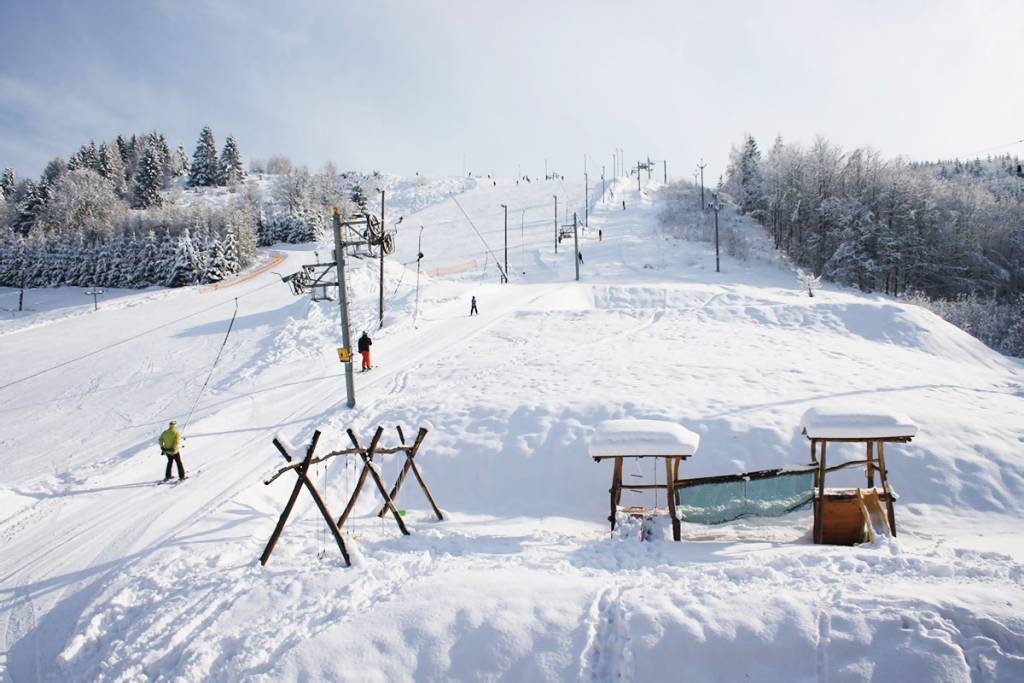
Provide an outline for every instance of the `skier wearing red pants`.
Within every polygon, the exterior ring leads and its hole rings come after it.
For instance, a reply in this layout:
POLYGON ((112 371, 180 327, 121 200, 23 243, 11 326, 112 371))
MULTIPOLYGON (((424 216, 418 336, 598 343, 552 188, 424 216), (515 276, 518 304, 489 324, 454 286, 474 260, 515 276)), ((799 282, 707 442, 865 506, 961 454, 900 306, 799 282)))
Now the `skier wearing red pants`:
POLYGON ((370 358, 370 346, 372 345, 372 341, 365 330, 358 341, 358 350, 362 358, 362 371, 367 371, 372 369, 370 358))

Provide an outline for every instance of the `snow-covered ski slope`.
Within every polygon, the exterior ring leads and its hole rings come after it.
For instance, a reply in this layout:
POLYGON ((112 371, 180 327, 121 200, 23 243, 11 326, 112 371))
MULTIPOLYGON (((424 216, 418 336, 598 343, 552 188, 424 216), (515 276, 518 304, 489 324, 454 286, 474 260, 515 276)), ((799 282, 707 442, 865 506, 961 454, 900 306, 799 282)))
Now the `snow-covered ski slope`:
MULTIPOLYGON (((717 275, 710 246, 667 238, 656 227, 653 189, 620 179, 608 204, 593 187, 591 226, 581 233, 581 283, 574 283, 571 240, 554 253, 553 196, 581 211, 583 186, 558 182, 479 184, 456 198, 477 228, 450 199, 404 216, 396 255, 387 261, 387 326, 375 333, 377 263, 362 259, 350 269, 356 329, 373 333, 375 371, 356 375, 358 409, 347 411, 337 347, 337 304, 295 297, 269 273, 228 288, 118 293, 94 313, 80 289, 32 293, 33 314, 0 323, 0 385, 115 343, 123 343, 0 391, 0 634, 4 680, 685 680, 1021 680, 1024 676, 1023 372, 1020 362, 1002 357, 926 311, 885 298, 826 288, 810 299, 796 289, 794 275, 771 264, 724 259, 717 275), (908 414, 921 429, 913 444, 887 449, 900 536, 855 548, 813 546, 808 513, 708 527, 684 524, 684 542, 638 542, 636 528, 609 538, 606 521, 610 466, 587 457, 587 441, 600 420, 623 417, 672 419, 700 434, 700 451, 682 466, 687 477, 806 463, 809 450, 797 427, 805 409, 833 401, 908 414), (402 538, 392 521, 375 518, 374 497, 365 494, 345 532, 356 566, 346 570, 309 497, 304 494, 267 567, 256 562, 295 480, 290 474, 265 487, 261 480, 282 463, 270 441, 277 432, 298 446, 320 427, 326 447, 343 447, 346 426, 366 440, 376 426, 412 428, 427 421, 433 426, 417 461, 449 520, 436 524, 411 477, 398 500, 413 534, 402 538), (180 486, 156 486, 165 465, 154 440, 169 420, 187 415, 223 339, 237 297, 239 315, 213 380, 185 434, 184 462, 194 476, 180 486), (504 262, 503 204, 508 205, 510 284, 501 286, 491 251, 504 262), (416 256, 421 225, 423 259, 416 319, 416 256), (469 296, 478 298, 480 316, 469 318, 469 296)), ((312 474, 338 516, 357 477, 355 465, 338 458, 312 474)), ((283 273, 313 259, 310 247, 284 248, 283 273)), ((382 473, 393 481, 400 463, 386 458, 382 473)), ((846 471, 833 483, 859 485, 861 476, 846 471)), ((622 502, 664 506, 649 494, 622 502)))

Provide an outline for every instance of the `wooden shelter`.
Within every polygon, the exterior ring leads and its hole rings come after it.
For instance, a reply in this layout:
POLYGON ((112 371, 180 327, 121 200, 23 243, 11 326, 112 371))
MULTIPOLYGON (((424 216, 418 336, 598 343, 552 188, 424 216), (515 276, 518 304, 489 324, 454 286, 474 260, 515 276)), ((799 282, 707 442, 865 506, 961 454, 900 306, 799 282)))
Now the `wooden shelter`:
POLYGON ((671 519, 674 541, 681 541, 681 527, 675 504, 675 483, 678 479, 680 463, 694 455, 699 445, 699 436, 678 424, 666 421, 623 419, 605 421, 598 425, 588 451, 595 462, 613 460, 612 484, 610 490, 610 510, 609 521, 614 532, 618 512, 637 514, 657 514, 657 510, 622 509, 620 505, 623 490, 662 490, 666 492, 668 514, 671 519), (623 462, 625 458, 660 459, 664 461, 665 483, 656 482, 631 484, 623 482, 623 462))
POLYGON ((894 504, 896 497, 889 480, 885 459, 885 443, 909 443, 917 432, 917 427, 908 419, 902 416, 883 413, 846 412, 828 409, 812 408, 805 413, 801 422, 801 431, 811 443, 811 460, 817 467, 813 536, 815 543, 848 544, 863 542, 865 524, 868 520, 867 505, 876 500, 885 505, 889 533, 896 535, 894 504), (860 489, 827 489, 826 478, 828 473, 854 466, 864 466, 869 498, 865 498, 860 489), (827 465, 829 443, 864 443, 865 458, 827 465), (875 488, 875 473, 879 475, 880 491, 875 488))

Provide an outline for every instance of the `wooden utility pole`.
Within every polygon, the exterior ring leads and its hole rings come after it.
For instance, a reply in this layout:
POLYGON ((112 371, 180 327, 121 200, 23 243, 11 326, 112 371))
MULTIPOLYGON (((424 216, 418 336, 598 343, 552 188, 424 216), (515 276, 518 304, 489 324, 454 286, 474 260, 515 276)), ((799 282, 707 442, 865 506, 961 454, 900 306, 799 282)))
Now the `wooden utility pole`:
MULTIPOLYGON (((333 210, 333 226, 335 246, 335 256, 337 272, 337 284, 339 293, 340 319, 343 346, 347 350, 348 360, 344 362, 345 368, 347 399, 348 408, 354 408, 356 404, 354 384, 354 372, 351 357, 352 348, 349 321, 345 264, 344 244, 341 231, 341 219, 339 210, 336 206, 333 210)), ((383 243, 380 248, 383 250, 383 243)))
POLYGON ((577 215, 574 211, 573 218, 574 241, 575 259, 575 278, 578 282, 580 278, 579 264, 580 260, 578 242, 577 219, 577 215))
POLYGON ((508 235, 507 222, 508 208, 506 204, 501 204, 501 206, 504 210, 504 271, 502 274, 502 283, 508 283, 508 279, 507 275, 508 271, 508 235))
POLYGON ((420 267, 423 256, 422 249, 422 233, 424 229, 421 224, 418 240, 417 268, 416 289, 413 321, 415 326, 418 315, 419 292, 420 272, 420 267))
POLYGON ((706 163, 704 161, 701 157, 701 163, 697 166, 700 171, 701 197, 701 204, 702 212, 705 208, 704 189, 704 168, 706 167, 706 163))
POLYGON ((555 235, 554 233, 555 243, 555 253, 558 254, 558 226, 557 217, 558 213, 557 208, 557 194, 553 195, 554 201, 554 227, 555 235))
POLYGON ((382 328, 384 324, 384 258, 385 254, 384 241, 384 236, 386 232, 385 211, 385 190, 380 189, 381 199, 381 223, 380 227, 381 233, 381 241, 379 247, 380 266, 379 271, 379 324, 378 329, 382 328))
POLYGON ((641 163, 639 160, 637 163, 637 170, 638 192, 642 191, 641 190, 641 163))
POLYGON ((584 207, 585 211, 584 226, 588 226, 589 208, 589 180, 588 175, 585 171, 584 175, 585 181, 585 203, 584 207))
POLYGON ((667 161, 663 159, 663 183, 667 185, 667 161))
POLYGON ((710 207, 714 212, 715 216, 715 241, 716 263, 716 273, 720 272, 719 239, 719 225, 718 216, 721 206, 717 193, 713 193, 713 198, 710 207))

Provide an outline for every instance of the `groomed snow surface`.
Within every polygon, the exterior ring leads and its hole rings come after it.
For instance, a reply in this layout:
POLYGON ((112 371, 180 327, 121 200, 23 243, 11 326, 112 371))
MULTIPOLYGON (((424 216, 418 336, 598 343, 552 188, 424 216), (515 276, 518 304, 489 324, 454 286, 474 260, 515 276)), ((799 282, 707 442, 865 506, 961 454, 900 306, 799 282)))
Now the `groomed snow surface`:
MULTIPOLYGON (((612 183, 606 204, 595 185, 589 228, 581 232, 582 278, 574 283, 571 240, 555 249, 551 202, 582 209, 582 185, 485 181, 457 196, 490 249, 443 191, 399 225, 397 254, 386 262, 386 327, 376 332, 376 261, 353 259, 350 271, 355 331, 374 334, 374 371, 356 376, 358 408, 346 410, 342 369, 336 358, 338 304, 295 297, 270 272, 227 288, 106 293, 97 313, 79 289, 29 292, 27 313, 0 312, 0 385, 123 340, 124 343, 0 390, 0 679, 20 681, 242 680, 925 681, 1024 681, 1024 545, 1022 541, 1024 376, 1020 362, 1003 357, 928 312, 885 297, 825 287, 811 299, 797 289, 795 275, 767 259, 741 262, 725 257, 715 274, 713 245, 662 236, 655 219, 654 184, 612 183), (686 477, 807 464, 809 448, 800 419, 808 409, 841 403, 857 413, 904 414, 919 430, 912 443, 887 447, 899 536, 854 548, 811 545, 809 512, 709 527, 683 524, 683 543, 671 543, 664 519, 649 543, 631 522, 611 536, 606 522, 611 465, 587 457, 600 422, 628 418, 680 424, 699 437, 700 449, 681 468, 686 477), (410 436, 425 419, 433 425, 416 460, 449 521, 435 522, 413 476, 397 499, 412 533, 402 538, 392 519, 379 519, 372 483, 343 531, 355 564, 347 569, 305 491, 266 568, 256 562, 296 480, 289 472, 267 487, 261 481, 285 463, 270 442, 279 433, 298 454, 318 427, 321 451, 346 447, 349 426, 365 444, 378 424, 386 426, 384 445, 397 444, 396 424, 410 436), (157 486, 165 465, 155 439, 171 418, 184 427, 188 482, 157 486), (224 338, 237 296, 239 317, 192 423, 183 424, 224 338), (509 205, 509 285, 499 285, 495 257, 504 259, 502 203, 509 205), (424 254, 416 309, 416 252, 420 236, 424 254), (469 318, 469 296, 478 298, 480 315, 469 318)), ((355 459, 339 457, 309 472, 337 517, 359 475, 355 459)), ((325 246, 277 247, 287 258, 276 271, 292 272, 325 246)), ((626 460, 624 476, 633 483, 662 474, 651 461, 626 460)), ((665 506, 663 492, 624 496, 623 505, 665 506)), ((863 458, 862 446, 838 444, 828 458, 863 458)), ((864 485, 861 471, 832 474, 836 486, 864 485)), ((399 474, 399 457, 385 457, 380 468, 389 483, 399 474)), ((0 289, 0 307, 11 309, 15 293, 0 289)))

